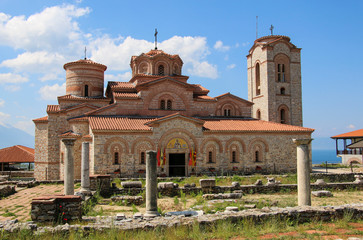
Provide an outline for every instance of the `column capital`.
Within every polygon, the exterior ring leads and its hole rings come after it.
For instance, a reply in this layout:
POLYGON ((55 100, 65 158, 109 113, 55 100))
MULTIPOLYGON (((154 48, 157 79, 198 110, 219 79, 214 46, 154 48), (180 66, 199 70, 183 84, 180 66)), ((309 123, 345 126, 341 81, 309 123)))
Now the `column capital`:
POLYGON ((302 145, 306 145, 310 144, 313 139, 311 138, 309 139, 293 139, 293 141, 297 146, 302 145))
POLYGON ((73 146, 76 140, 77 139, 71 138, 65 138, 61 140, 63 141, 62 142, 68 147, 69 146, 73 146))

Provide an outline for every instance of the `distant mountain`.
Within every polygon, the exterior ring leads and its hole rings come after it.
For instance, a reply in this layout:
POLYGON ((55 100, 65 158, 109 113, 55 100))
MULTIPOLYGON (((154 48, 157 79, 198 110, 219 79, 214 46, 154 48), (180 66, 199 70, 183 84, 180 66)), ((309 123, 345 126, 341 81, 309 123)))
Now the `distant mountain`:
POLYGON ((0 124, 0 149, 3 148, 10 147, 16 145, 22 145, 27 147, 34 148, 34 136, 31 135, 19 129, 12 127, 8 126, 10 127, 1 126, 0 124))

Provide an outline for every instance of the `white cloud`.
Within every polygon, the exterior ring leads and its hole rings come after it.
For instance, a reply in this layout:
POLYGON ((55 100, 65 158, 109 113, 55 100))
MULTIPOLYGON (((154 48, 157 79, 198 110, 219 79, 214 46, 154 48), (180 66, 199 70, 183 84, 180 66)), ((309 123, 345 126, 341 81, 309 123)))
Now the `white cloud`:
POLYGON ((0 99, 0 107, 4 106, 5 102, 3 99, 0 99))
POLYGON ((32 120, 29 120, 25 121, 19 121, 14 124, 13 123, 13 127, 17 128, 28 133, 29 134, 33 136, 35 135, 34 130, 35 132, 34 126, 34 122, 33 124, 32 120))
POLYGON ((351 124, 347 126, 347 128, 352 129, 354 129, 356 127, 352 124, 351 124))
POLYGON ((236 64, 231 64, 227 66, 228 69, 232 69, 236 67, 236 64))
POLYGON ((131 56, 140 54, 143 52, 148 52, 152 48, 153 44, 145 40, 138 40, 131 37, 128 37, 122 42, 119 41, 123 38, 111 38, 106 35, 101 38, 96 39, 90 42, 90 47, 92 54, 91 59, 97 62, 107 65, 108 69, 113 70, 120 70, 118 71, 130 70, 129 65, 131 56))
POLYGON ((0 84, 3 83, 22 83, 30 81, 28 79, 28 78, 22 76, 18 74, 10 73, 0 73, 0 84))
POLYGON ((65 95, 66 91, 66 83, 64 83, 61 85, 56 84, 49 86, 51 85, 47 85, 43 87, 39 90, 40 95, 43 100, 56 100, 58 95, 59 96, 65 95))
POLYGON ((51 53, 44 51, 40 51, 38 52, 26 52, 17 56, 16 58, 3 61, 0 66, 5 67, 11 68, 19 72, 41 73, 45 73, 50 71, 53 72, 61 73, 63 69, 62 67, 66 60, 64 56, 58 53, 51 53))
POLYGON ((5 123, 10 117, 10 115, 2 112, 0 112, 0 125, 6 127, 7 127, 6 123, 5 123))
POLYGON ((105 74, 105 80, 110 81, 118 81, 122 80, 125 81, 130 80, 132 76, 131 72, 126 72, 124 73, 115 75, 109 74, 105 74))
POLYGON ((223 45, 223 42, 219 40, 219 41, 216 42, 214 46, 214 49, 225 52, 226 50, 227 52, 230 48, 230 46, 227 46, 223 45))
MULTIPOLYGON (((153 49, 154 44, 145 40, 141 40, 135 39, 129 36, 124 39, 123 37, 113 38, 105 35, 101 38, 92 40, 90 44, 92 55, 91 59, 97 62, 107 65, 109 70, 117 70, 122 71, 130 69, 129 64, 132 56, 147 52, 153 49)), ((206 56, 210 54, 205 37, 193 37, 187 36, 185 37, 175 36, 160 43, 159 42, 158 48, 170 54, 178 54, 182 59, 189 74, 199 76, 210 78, 216 78, 218 75, 216 66, 209 63, 205 60, 206 56), (203 68, 198 68, 199 65, 203 68)))
POLYGON ((73 5, 62 5, 45 8, 42 12, 33 14, 26 18, 26 16, 10 16, 0 12, 0 44, 10 46, 19 49, 24 49, 28 51, 36 51, 40 49, 45 50, 56 50, 68 45, 69 43, 73 43, 81 38, 81 32, 77 23, 74 19, 85 15, 90 12, 90 8, 78 8, 73 5))
POLYGON ((203 62, 197 62, 193 63, 193 68, 188 70, 190 74, 196 75, 196 76, 209 78, 216 79, 218 76, 217 67, 214 65, 209 64, 209 63, 205 61, 203 62))

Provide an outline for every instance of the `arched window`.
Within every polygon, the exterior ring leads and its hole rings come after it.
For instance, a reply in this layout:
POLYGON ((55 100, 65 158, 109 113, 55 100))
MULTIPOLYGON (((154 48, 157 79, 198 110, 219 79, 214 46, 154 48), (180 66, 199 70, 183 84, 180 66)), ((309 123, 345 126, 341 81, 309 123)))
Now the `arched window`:
POLYGON ((285 124, 286 122, 286 113, 285 109, 281 109, 280 112, 280 120, 282 124, 285 124))
POLYGON ((84 88, 84 96, 87 97, 89 96, 89 91, 88 93, 89 90, 88 85, 85 85, 84 88))
POLYGON ((261 90, 260 75, 260 65, 261 64, 257 63, 255 68, 255 72, 256 86, 256 95, 260 95, 261 94, 261 90))
POLYGON ((117 164, 119 164, 119 154, 120 153, 116 152, 114 154, 114 162, 115 166, 117 164))
POLYGON ((167 102, 167 110, 171 110, 172 108, 172 102, 173 101, 169 100, 167 102))
POLYGON ((277 64, 278 80, 278 82, 286 82, 285 68, 285 64, 277 64))
POLYGON ((285 95, 285 88, 282 87, 280 90, 280 94, 283 95, 285 95))
POLYGON ((208 153, 208 163, 213 163, 213 153, 214 152, 210 151, 208 153))
POLYGON ((165 110, 165 100, 161 100, 160 103, 160 109, 165 110))
POLYGON ((260 153, 257 149, 257 151, 255 151, 255 162, 260 162, 260 153))
POLYGON ((232 151, 232 161, 233 163, 237 162, 236 153, 236 151, 232 151))
POLYGON ((159 75, 163 76, 165 73, 164 69, 164 65, 159 65, 158 68, 158 75, 159 75))
POLYGON ((259 109, 258 111, 257 109, 256 118, 260 120, 261 118, 261 113, 259 109))
POLYGON ((145 164, 145 152, 141 152, 140 155, 140 164, 145 164))
POLYGON ((229 109, 224 109, 224 116, 231 116, 231 110, 229 109))

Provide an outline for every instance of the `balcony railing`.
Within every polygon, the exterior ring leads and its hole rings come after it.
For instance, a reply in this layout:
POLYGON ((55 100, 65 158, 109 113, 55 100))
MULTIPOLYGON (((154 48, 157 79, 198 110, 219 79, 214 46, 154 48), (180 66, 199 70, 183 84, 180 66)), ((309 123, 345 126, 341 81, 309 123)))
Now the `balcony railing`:
POLYGON ((358 149, 349 149, 341 150, 337 150, 337 154, 342 154, 357 155, 362 155, 363 151, 361 148, 356 148, 358 149))

